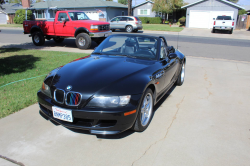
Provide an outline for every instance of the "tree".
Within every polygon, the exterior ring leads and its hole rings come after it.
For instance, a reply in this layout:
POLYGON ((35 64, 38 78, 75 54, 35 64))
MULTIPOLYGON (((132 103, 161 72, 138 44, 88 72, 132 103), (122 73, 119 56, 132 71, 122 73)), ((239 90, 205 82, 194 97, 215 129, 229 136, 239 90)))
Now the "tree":
MULTIPOLYGON (((16 11, 14 19, 15 24, 22 24, 23 22, 26 18, 26 10, 24 9, 20 9, 16 11)), ((27 20, 31 20, 33 15, 31 10, 27 10, 27 20)))
POLYGON ((108 1, 114 1, 112 0, 105 0, 108 1))
POLYGON ((154 4, 152 10, 156 12, 162 12, 160 13, 165 14, 165 20, 166 18, 166 14, 172 13, 174 10, 182 8, 180 7, 183 6, 183 0, 154 0, 154 4))
POLYGON ((128 4, 128 0, 118 0, 118 4, 119 3, 126 5, 128 4))
POLYGON ((2 5, 1 4, 5 3, 5 1, 4 0, 0 0, 0 5, 0 9, 2 9, 2 5))
POLYGON ((239 10, 238 15, 242 15, 247 14, 246 10, 242 9, 243 10, 239 10))
POLYGON ((238 3, 239 0, 227 0, 233 2, 234 3, 238 3))
POLYGON ((22 1, 23 0, 9 0, 9 3, 20 3, 21 5, 22 1))
POLYGON ((128 16, 131 16, 132 14, 132 0, 128 0, 128 16))

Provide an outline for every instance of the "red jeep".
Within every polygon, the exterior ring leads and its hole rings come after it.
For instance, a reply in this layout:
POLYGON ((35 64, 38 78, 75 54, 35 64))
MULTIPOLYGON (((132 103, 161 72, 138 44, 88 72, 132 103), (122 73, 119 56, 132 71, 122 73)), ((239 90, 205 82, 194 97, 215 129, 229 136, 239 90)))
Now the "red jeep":
POLYGON ((75 37, 76 44, 78 48, 83 49, 88 49, 91 45, 91 39, 97 43, 101 43, 106 37, 112 34, 110 30, 110 23, 106 22, 91 20, 88 17, 84 12, 72 10, 68 11, 58 11, 56 14, 55 19, 51 19, 44 21, 23 21, 24 34, 31 34, 33 43, 37 46, 44 45, 45 39, 49 40, 53 38, 55 42, 60 43, 66 38, 75 37))

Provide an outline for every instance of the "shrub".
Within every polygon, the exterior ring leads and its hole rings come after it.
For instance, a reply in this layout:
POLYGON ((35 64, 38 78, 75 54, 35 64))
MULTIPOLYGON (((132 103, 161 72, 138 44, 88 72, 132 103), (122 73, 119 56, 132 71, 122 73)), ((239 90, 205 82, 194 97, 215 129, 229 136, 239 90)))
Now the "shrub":
POLYGON ((173 19, 169 19, 169 21, 168 19, 169 23, 173 23, 173 19))
MULTIPOLYGON (((14 19, 15 24, 22 24, 23 22, 26 18, 26 10, 22 9, 20 9, 16 11, 14 19)), ((31 20, 33 15, 31 10, 27 10, 27 20, 31 20)))
POLYGON ((181 17, 178 21, 182 24, 186 22, 186 17, 182 16, 184 17, 181 17))
POLYGON ((139 17, 143 24, 161 24, 162 23, 162 19, 159 17, 139 17))
POLYGON ((238 11, 238 15, 242 15, 247 14, 246 10, 243 9, 238 11))

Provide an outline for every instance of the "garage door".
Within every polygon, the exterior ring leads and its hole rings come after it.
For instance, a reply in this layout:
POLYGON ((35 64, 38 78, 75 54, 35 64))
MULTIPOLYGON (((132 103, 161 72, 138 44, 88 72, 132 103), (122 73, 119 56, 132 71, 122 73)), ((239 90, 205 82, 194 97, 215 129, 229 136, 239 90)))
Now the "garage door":
POLYGON ((208 11, 190 11, 189 27, 198 28, 208 28, 209 26, 209 22, 210 12, 208 11))
POLYGON ((212 28, 213 26, 213 22, 214 22, 213 18, 215 18, 219 15, 227 15, 232 17, 233 19, 234 12, 232 11, 197 11, 191 10, 190 12, 189 27, 198 28, 212 28))
POLYGON ((0 13, 0 24, 7 24, 6 14, 2 13, 0 13))

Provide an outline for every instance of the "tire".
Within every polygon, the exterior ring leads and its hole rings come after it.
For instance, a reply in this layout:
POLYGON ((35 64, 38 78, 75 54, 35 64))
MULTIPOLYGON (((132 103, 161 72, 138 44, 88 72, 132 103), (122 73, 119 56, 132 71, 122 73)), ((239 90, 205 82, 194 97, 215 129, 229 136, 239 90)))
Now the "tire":
POLYGON ((91 45, 91 39, 88 34, 84 33, 79 33, 77 36, 75 41, 78 48, 81 49, 88 49, 91 45))
POLYGON ((233 27, 230 32, 231 35, 233 32, 233 27))
POLYGON ((112 29, 112 32, 115 32, 115 29, 112 29))
POLYGON ((53 39, 56 43, 60 43, 64 41, 64 38, 56 37, 53 38, 53 39))
POLYGON ((215 29, 214 30, 213 28, 212 33, 215 33, 215 29))
POLYGON ((144 131, 149 125, 153 116, 154 99, 152 90, 148 88, 143 95, 140 105, 137 115, 137 117, 135 122, 132 128, 132 130, 140 132, 144 131), (150 106, 145 108, 145 105, 150 106), (148 103, 145 102, 148 101, 148 103), (143 109, 144 108, 146 109, 143 109), (146 117, 147 116, 149 117, 146 117))
POLYGON ((39 31, 35 32, 32 34, 32 40, 34 44, 34 45, 39 46, 40 46, 44 45, 45 41, 45 39, 41 32, 37 32, 39 31))
POLYGON ((184 83, 185 73, 185 61, 182 65, 182 67, 179 75, 177 80, 175 84, 178 86, 180 86, 184 83))
POLYGON ((133 30, 133 32, 138 32, 138 29, 134 29, 136 30, 133 30))
POLYGON ((133 27, 129 25, 127 26, 126 26, 125 30, 127 31, 125 32, 131 33, 133 31, 133 27))

